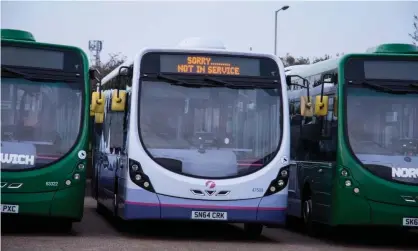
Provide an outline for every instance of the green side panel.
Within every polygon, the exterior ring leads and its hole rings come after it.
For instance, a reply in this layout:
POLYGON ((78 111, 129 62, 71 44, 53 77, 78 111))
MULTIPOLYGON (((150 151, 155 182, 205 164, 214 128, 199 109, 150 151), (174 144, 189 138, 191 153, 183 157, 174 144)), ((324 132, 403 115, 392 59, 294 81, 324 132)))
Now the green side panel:
POLYGON ((1 29, 1 39, 16 40, 31 41, 35 42, 35 39, 32 33, 25 31, 21 30, 9 29, 1 29))

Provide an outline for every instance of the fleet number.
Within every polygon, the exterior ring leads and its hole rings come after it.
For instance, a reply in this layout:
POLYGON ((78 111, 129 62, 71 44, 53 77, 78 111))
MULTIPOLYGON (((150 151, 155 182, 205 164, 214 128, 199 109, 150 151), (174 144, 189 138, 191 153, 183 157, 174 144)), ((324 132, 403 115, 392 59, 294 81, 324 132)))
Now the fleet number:
POLYGON ((263 188, 253 188, 252 191, 255 192, 262 193, 263 192, 263 188))
POLYGON ((53 187, 58 186, 58 182, 46 182, 46 186, 55 186, 53 187))

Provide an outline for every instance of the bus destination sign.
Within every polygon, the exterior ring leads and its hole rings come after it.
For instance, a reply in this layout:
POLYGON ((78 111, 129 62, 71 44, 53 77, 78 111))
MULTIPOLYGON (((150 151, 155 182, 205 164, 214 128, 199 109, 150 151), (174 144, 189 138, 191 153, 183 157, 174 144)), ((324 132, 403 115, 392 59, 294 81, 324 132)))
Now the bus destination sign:
POLYGON ((205 56, 183 55, 160 55, 160 71, 166 73, 198 74, 211 75, 245 76, 260 76, 260 59, 256 58, 231 57, 225 56, 205 56))

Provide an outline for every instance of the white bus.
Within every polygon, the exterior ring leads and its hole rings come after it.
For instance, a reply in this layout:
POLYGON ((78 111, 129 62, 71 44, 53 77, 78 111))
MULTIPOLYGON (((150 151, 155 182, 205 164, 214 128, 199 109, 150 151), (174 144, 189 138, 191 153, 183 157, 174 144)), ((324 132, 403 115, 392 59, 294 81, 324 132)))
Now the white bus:
POLYGON ((289 112, 283 63, 276 56, 249 52, 234 52, 226 50, 222 43, 209 40, 190 39, 171 49, 144 49, 131 61, 125 63, 103 78, 100 92, 93 92, 93 100, 96 123, 95 128, 94 165, 95 169, 94 192, 98 208, 112 211, 115 216, 127 220, 153 219, 170 220, 210 220, 226 222, 244 223, 244 228, 249 237, 260 236, 264 225, 282 225, 286 219, 289 156, 289 112), (104 102, 99 105, 94 104, 101 97, 104 102))

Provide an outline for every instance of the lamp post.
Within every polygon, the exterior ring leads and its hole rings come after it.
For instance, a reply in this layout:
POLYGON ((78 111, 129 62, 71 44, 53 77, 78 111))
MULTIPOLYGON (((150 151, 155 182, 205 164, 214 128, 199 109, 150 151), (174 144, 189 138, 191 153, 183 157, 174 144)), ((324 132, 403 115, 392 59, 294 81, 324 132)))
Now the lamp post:
POLYGON ((288 9, 289 7, 290 6, 286 5, 281 8, 275 11, 275 28, 274 35, 275 33, 274 40, 274 53, 277 57, 277 16, 279 11, 283 10, 283 11, 288 9))

